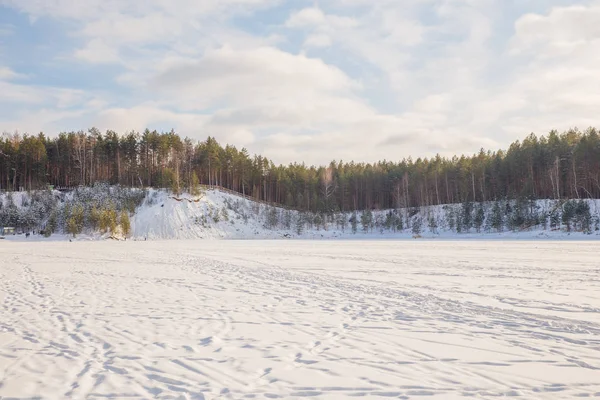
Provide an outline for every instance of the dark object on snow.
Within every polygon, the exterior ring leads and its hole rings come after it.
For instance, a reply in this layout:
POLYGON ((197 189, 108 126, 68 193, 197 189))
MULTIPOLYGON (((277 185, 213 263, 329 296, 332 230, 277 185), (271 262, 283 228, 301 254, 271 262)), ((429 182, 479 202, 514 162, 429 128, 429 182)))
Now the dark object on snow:
POLYGON ((164 207, 164 204, 162 204, 161 207, 164 207))
POLYGON ((72 242, 71 238, 70 240, 69 238, 69 242, 72 242))
POLYGON ((27 239, 30 235, 30 234, 28 231, 25 236, 26 236, 27 239))
POLYGON ((291 235, 287 233, 283 235, 283 237, 288 238, 292 237, 291 236, 291 235))

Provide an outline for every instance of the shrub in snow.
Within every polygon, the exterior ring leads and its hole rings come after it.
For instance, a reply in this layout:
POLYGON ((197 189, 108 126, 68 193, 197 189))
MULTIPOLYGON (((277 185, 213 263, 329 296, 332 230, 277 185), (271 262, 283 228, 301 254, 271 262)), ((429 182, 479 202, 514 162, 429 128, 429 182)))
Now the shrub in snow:
POLYGON ((412 224, 412 233, 417 236, 421 234, 422 228, 422 220, 420 216, 415 217, 412 224))
POLYGON ((485 221, 485 214, 484 209, 482 204, 481 203, 477 209, 473 222, 477 232, 479 233, 485 221))
POLYGON ((304 229, 304 217, 302 213, 298 213, 296 219, 296 221, 295 230, 298 235, 300 235, 303 233, 304 229))
MULTIPOLYGON (((428 220, 428 226, 430 230, 431 233, 437 233, 438 224, 434 216, 432 215, 431 214, 428 220)), ((414 226, 413 227, 414 229, 414 226)))
POLYGON ((373 219, 373 215, 371 210, 367 209, 362 212, 361 217, 361 223, 364 232, 368 232, 371 227, 372 229, 373 219))

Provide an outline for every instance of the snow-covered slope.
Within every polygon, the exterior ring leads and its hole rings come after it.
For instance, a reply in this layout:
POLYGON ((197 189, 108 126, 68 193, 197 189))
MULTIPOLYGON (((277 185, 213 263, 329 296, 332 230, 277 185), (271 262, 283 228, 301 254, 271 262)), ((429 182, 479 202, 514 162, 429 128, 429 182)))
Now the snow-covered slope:
MULTIPOLYGON (((136 240, 179 239, 271 239, 278 238, 323 239, 337 238, 352 239, 409 238, 543 238, 600 239, 600 200, 564 201, 547 200, 529 201, 503 201, 478 204, 457 204, 393 210, 370 210, 353 213, 314 213, 293 211, 256 202, 231 193, 218 190, 206 190, 200 197, 187 194, 175 195, 168 191, 151 189, 146 190, 100 186, 69 193, 47 192, 0 194, 0 226, 13 226, 24 232, 44 230, 54 220, 55 228, 50 239, 35 235, 35 239, 58 240, 73 239, 72 235, 66 235, 68 218, 76 208, 83 209, 82 228, 75 239, 98 239, 120 236, 110 232, 100 233, 97 221, 93 221, 93 210, 114 207, 119 215, 130 214, 131 230, 129 237, 136 240), (564 219, 565 212, 571 212, 571 217, 564 219)), ((24 235, 6 239, 25 239, 24 235)))
MULTIPOLYGON (((292 232, 279 226, 268 229, 266 218, 260 218, 273 208, 216 190, 205 191, 201 197, 184 194, 177 196, 165 191, 151 190, 143 204, 136 211, 135 215, 131 218, 132 226, 132 236, 137 239, 143 238, 154 239, 230 238, 277 238, 292 232)), ((282 209, 275 209, 279 213, 287 212, 282 209)))
MULTIPOLYGON (((132 218, 132 235, 134 239, 173 239, 218 238, 239 239, 290 238, 318 239, 337 238, 355 239, 376 238, 411 238, 415 237, 444 238, 552 238, 597 239, 600 207, 600 200, 586 200, 590 213, 590 232, 577 232, 576 226, 568 233, 565 225, 552 226, 550 219, 553 210, 561 210, 559 201, 541 200, 533 204, 539 223, 526 229, 519 227, 512 230, 504 209, 501 229, 492 228, 491 223, 493 203, 482 204, 484 219, 479 229, 473 227, 457 232, 458 220, 464 212, 462 204, 422 207, 417 209, 383 210, 369 212, 368 221, 364 221, 361 213, 339 213, 327 216, 311 213, 302 213, 269 206, 216 190, 207 190, 200 199, 188 194, 177 196, 167 192, 152 190, 132 218), (351 222, 354 217, 357 221, 354 231, 351 222)), ((479 205, 474 205, 472 213, 474 217, 479 205)))

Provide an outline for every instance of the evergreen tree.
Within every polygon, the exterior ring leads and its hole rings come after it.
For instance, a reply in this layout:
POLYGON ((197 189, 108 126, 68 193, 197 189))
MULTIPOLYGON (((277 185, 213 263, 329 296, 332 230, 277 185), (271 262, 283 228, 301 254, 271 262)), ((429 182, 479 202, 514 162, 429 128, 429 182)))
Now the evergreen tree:
POLYGON ((394 228, 398 231, 400 231, 404 230, 403 220, 400 215, 395 214, 395 218, 396 228, 394 228))
POLYGON ((192 182, 190 191, 191 195, 196 196, 196 197, 201 195, 200 182, 198 177, 195 171, 193 171, 192 176, 192 182))
POLYGON ((295 229, 297 235, 301 235, 303 233, 304 229, 304 218, 303 214, 299 213, 297 215, 295 229))
POLYGON ((56 231, 58 222, 58 217, 56 211, 53 210, 51 213, 46 225, 44 229, 44 235, 45 237, 49 237, 56 231))
POLYGON ((364 232, 368 232, 371 227, 372 227, 373 220, 373 216, 372 211, 368 209, 363 211, 361 215, 361 223, 364 232))
POLYGON ((449 230, 454 231, 456 227, 456 223, 455 216, 453 209, 451 207, 445 206, 444 208, 446 220, 447 225, 449 230))
POLYGON ((559 209, 555 207, 549 214, 550 224, 551 229, 559 229, 560 227, 561 219, 561 215, 558 210, 559 209))
POLYGON ((562 223, 567 226, 566 227, 568 232, 571 232, 572 228, 572 221, 575 216, 576 212, 576 206, 575 202, 571 201, 568 201, 564 203, 562 211, 562 223))
POLYGON ((385 229, 390 230, 396 230, 396 226, 395 221, 394 214, 391 210, 386 213, 384 224, 385 229))
POLYGON ((75 237, 82 232, 84 221, 84 211, 82 205, 76 205, 69 211, 71 211, 67 218, 67 232, 71 234, 75 237))
POLYGON ((120 217, 120 223, 123 235, 126 237, 130 234, 131 230, 131 226, 129 216, 127 212, 126 211, 122 211, 120 217))
POLYGON ((474 219, 474 228, 475 226, 477 232, 479 233, 480 232, 485 220, 485 214, 483 206, 483 204, 479 204, 474 219))
POLYGON ((267 221, 266 225, 268 229, 273 229, 278 225, 279 221, 279 215, 278 210, 274 207, 270 207, 267 214, 267 221))
POLYGON ((343 213, 338 213, 337 219, 339 227, 342 231, 343 232, 345 232, 345 230, 347 227, 348 223, 347 216, 343 213))
POLYGON ((351 225, 352 233, 355 234, 357 233, 358 223, 358 218, 356 212, 354 212, 351 217, 350 220, 351 225))
POLYGON ((592 219, 590 211, 590 207, 588 203, 583 200, 579 200, 575 207, 575 215, 576 223, 578 226, 580 231, 586 233, 591 233, 592 229, 592 219))
POLYGON ((431 233, 437 233, 438 224, 434 216, 432 214, 428 219, 428 226, 430 230, 431 233))
POLYGON ((510 224, 510 230, 517 230, 525 228, 526 217, 527 213, 527 208, 524 203, 522 199, 518 199, 512 208, 512 213, 509 218, 510 224))
POLYGON ((421 234, 422 228, 422 221, 421 217, 417 217, 413 220, 412 227, 412 233, 417 236, 418 236, 421 234))
POLYGON ((291 229, 292 221, 292 213, 290 210, 286 210, 284 214, 283 223, 285 229, 291 229))
POLYGON ((466 231, 470 230, 473 225, 473 205, 474 204, 469 201, 465 201, 462 205, 461 224, 461 230, 465 230, 466 231))

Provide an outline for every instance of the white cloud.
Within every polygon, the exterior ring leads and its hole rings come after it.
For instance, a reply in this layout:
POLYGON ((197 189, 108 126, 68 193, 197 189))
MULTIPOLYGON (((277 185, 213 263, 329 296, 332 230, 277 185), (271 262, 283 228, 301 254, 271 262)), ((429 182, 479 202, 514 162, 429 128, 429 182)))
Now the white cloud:
POLYGON ((139 17, 130 16, 119 14, 111 16, 106 16, 101 19, 93 21, 85 25, 81 33, 93 40, 96 38, 103 38, 104 40, 117 41, 121 44, 130 43, 136 44, 161 42, 168 38, 180 36, 183 30, 180 22, 174 17, 155 12, 139 17))
POLYGON ((555 8, 547 15, 529 14, 522 17, 516 22, 515 27, 516 32, 514 46, 518 49, 525 51, 534 46, 541 45, 545 47, 555 48, 561 52, 559 48, 563 46, 569 47, 592 42, 600 39, 600 6, 574 6, 568 7, 555 8))
POLYGON ((84 48, 79 49, 75 51, 74 56, 78 59, 95 64, 109 64, 121 62, 118 52, 116 48, 108 45, 101 39, 93 39, 86 44, 84 48))
POLYGON ((597 72, 597 66, 600 61, 600 30, 594 23, 600 15, 600 4, 591 6, 555 7, 547 14, 527 14, 515 22, 515 34, 510 43, 510 53, 525 60, 524 66, 518 69, 511 84, 505 92, 525 98, 526 103, 518 112, 514 124, 519 129, 523 129, 525 125, 530 125, 529 130, 567 129, 574 126, 585 127, 598 124, 595 110, 600 107, 600 77, 597 72))
POLYGON ((582 0, 569 7, 556 6, 564 0, 505 2, 490 0, 333 0, 303 9, 290 10, 284 18, 236 26, 237 17, 249 21, 253 12, 283 2, 275 0, 136 1, 98 0, 76 3, 65 0, 0 0, 35 18, 46 17, 69 21, 75 46, 70 53, 76 60, 101 68, 107 63, 119 64, 109 86, 119 84, 119 91, 103 93, 14 83, 19 69, 0 68, 0 102, 22 107, 13 119, 0 122, 0 129, 16 129, 20 118, 24 126, 65 130, 91 126, 122 131, 152 127, 170 129, 201 139, 214 134, 221 142, 245 146, 279 162, 300 161, 323 164, 332 158, 358 161, 425 156, 440 152, 446 155, 474 152, 481 147, 502 147, 528 133, 596 124, 600 97, 600 79, 596 67, 600 61, 600 30, 595 22, 600 18, 600 4, 582 0))
POLYGON ((330 47, 332 44, 332 40, 330 36, 326 34, 319 33, 315 34, 310 34, 304 42, 304 46, 309 47, 321 47, 319 48, 330 47))
POLYGON ((174 0, 170 1, 158 0, 149 0, 142 2, 135 0, 88 0, 84 2, 74 2, 70 0, 0 0, 0 4, 14 8, 35 18, 46 16, 54 18, 63 18, 77 20, 99 20, 107 16, 120 14, 127 15, 147 15, 157 11, 163 14, 176 16, 181 19, 186 18, 196 18, 234 12, 245 12, 249 10, 274 4, 277 0, 174 0))
POLYGON ((91 95, 87 95, 84 91, 78 90, 50 87, 33 86, 29 85, 12 83, 0 80, 0 103, 4 102, 10 104, 16 104, 33 105, 37 104, 42 105, 46 103, 51 103, 58 108, 67 108, 80 105, 83 100, 91 98, 91 95))
POLYGON ((312 59, 302 55, 293 55, 271 47, 262 47, 249 50, 237 50, 227 47, 209 51, 200 59, 166 59, 159 66, 159 74, 148 83, 152 89, 162 90, 177 96, 184 103, 190 102, 189 108, 204 108, 210 106, 212 102, 224 100, 231 101, 235 104, 242 103, 280 102, 309 100, 315 93, 335 91, 347 91, 360 87, 337 68, 326 64, 319 59, 312 59))
POLYGON ((12 80, 25 77, 24 76, 24 75, 16 73, 16 72, 9 68, 0 66, 0 80, 12 80))
POLYGON ((317 26, 322 24, 326 22, 326 17, 322 10, 316 7, 312 7, 310 8, 306 8, 299 11, 293 13, 287 21, 286 26, 294 28, 300 27, 311 26, 317 26))

